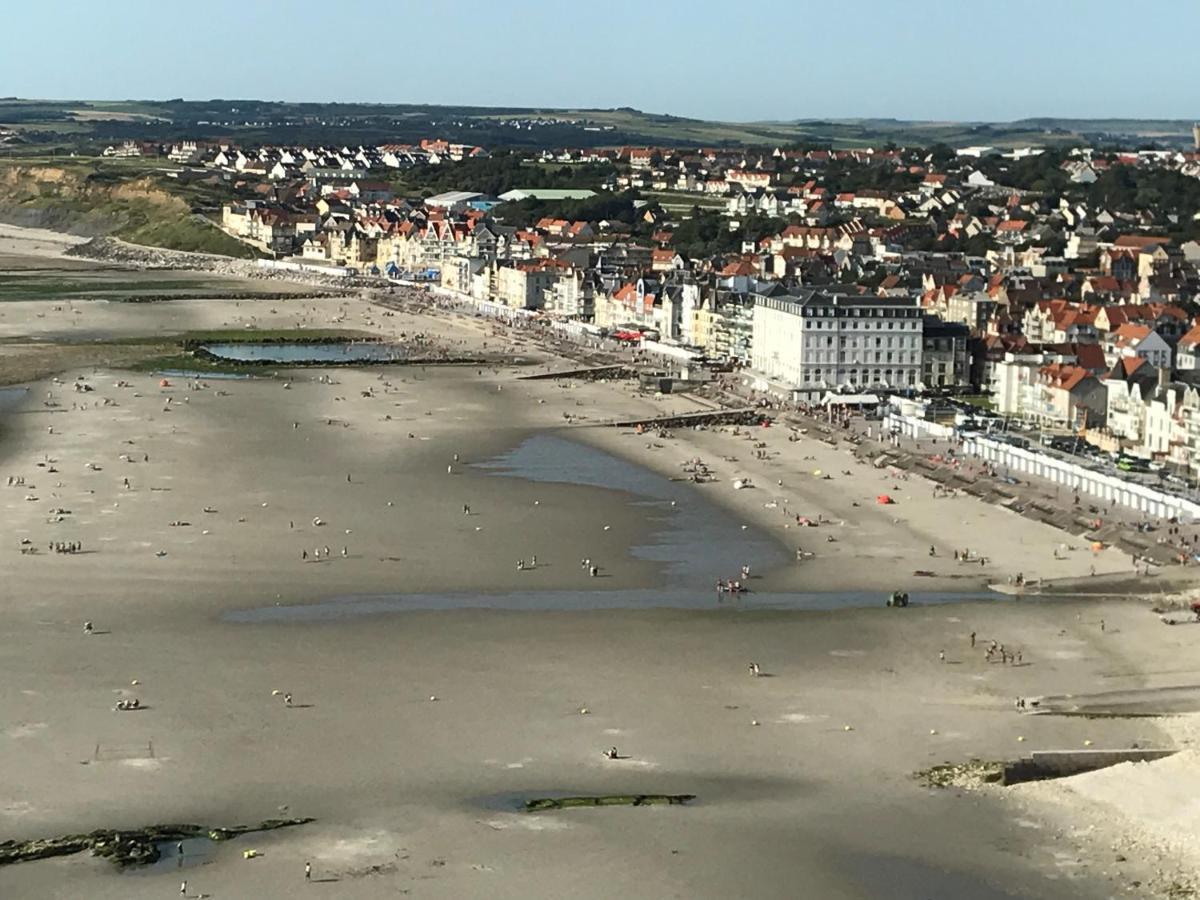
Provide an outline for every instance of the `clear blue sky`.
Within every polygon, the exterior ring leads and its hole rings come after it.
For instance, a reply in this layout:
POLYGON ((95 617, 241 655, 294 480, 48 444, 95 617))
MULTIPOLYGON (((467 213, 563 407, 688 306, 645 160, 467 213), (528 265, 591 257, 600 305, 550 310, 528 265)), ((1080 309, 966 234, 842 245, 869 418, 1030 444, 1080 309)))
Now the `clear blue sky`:
POLYGON ((1200 101, 1193 72, 1200 27, 1200 2, 1189 0, 745 0, 557 0, 196 0, 44 0, 6 4, 0 14, 0 94, 57 99, 245 98, 575 107, 633 106, 647 111, 732 120, 873 116, 928 119, 1005 120, 1029 116, 1200 118, 1200 101))

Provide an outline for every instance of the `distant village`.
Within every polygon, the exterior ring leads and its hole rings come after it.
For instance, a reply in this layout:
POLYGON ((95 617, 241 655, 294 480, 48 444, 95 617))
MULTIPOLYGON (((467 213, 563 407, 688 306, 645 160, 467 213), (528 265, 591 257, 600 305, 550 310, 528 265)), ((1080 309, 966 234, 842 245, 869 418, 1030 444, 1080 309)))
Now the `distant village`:
POLYGON ((623 148, 521 152, 530 172, 590 166, 603 173, 592 186, 515 187, 493 196, 464 187, 417 198, 395 188, 409 171, 443 167, 450 183, 457 168, 490 158, 485 148, 428 139, 414 145, 252 148, 189 141, 166 147, 129 142, 104 151, 111 156, 160 155, 181 166, 177 178, 216 180, 230 188, 219 227, 287 267, 429 285, 477 304, 595 335, 652 346, 684 363, 701 360, 747 370, 769 391, 794 401, 881 394, 921 398, 933 417, 942 398, 978 397, 982 413, 1043 429, 1048 445, 1183 483, 1200 474, 1200 204, 1179 208, 1154 179, 1186 179, 1200 188, 1200 151, 1053 151, 1038 148, 732 149, 623 148), (607 217, 582 213, 606 209, 604 198, 629 198, 633 215, 607 217))

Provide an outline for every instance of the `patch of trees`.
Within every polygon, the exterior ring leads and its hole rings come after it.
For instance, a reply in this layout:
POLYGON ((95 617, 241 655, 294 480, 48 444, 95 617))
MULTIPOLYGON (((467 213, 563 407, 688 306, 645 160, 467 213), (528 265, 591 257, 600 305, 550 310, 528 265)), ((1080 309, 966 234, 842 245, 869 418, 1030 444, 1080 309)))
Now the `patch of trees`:
POLYGON ((601 194, 589 199, 553 201, 530 198, 525 200, 501 204, 493 209, 493 215, 499 220, 509 224, 525 226, 546 217, 593 223, 604 221, 618 221, 632 227, 642 225, 645 208, 635 208, 634 201, 639 199, 637 192, 627 191, 619 194, 601 194))
POLYGON ((455 190, 473 191, 495 196, 516 188, 579 188, 596 189, 605 177, 613 172, 611 165, 606 163, 594 163, 553 167, 524 162, 521 155, 505 151, 500 151, 488 157, 470 158, 457 162, 418 166, 403 173, 403 180, 411 186, 433 193, 455 190))
POLYGON ((736 229, 730 230, 730 219, 719 212, 694 207, 689 218, 680 221, 673 232, 672 245, 681 255, 690 258, 703 258, 721 254, 740 252, 743 241, 757 242, 768 236, 777 234, 786 227, 787 223, 784 219, 755 215, 743 218, 736 229))
POLYGON ((825 169, 824 183, 833 193, 856 192, 867 190, 876 190, 891 193, 905 192, 916 186, 921 180, 921 176, 899 169, 890 163, 865 165, 852 161, 834 160, 825 169))
POLYGON ((1148 211, 1160 221, 1165 221, 1167 213, 1190 219, 1200 210, 1200 180, 1173 170, 1114 165, 1102 173, 1094 184, 1084 186, 1087 200, 1097 207, 1122 211, 1148 211))

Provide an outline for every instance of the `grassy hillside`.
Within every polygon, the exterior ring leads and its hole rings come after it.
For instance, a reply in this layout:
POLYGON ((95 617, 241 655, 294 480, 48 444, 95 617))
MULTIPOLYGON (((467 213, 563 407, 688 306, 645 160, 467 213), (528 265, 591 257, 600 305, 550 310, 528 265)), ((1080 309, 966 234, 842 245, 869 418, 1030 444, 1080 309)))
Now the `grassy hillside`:
POLYGON ((252 249, 221 231, 214 223, 195 213, 189 202, 171 191, 165 177, 149 172, 135 172, 127 166, 113 166, 97 160, 68 160, 49 164, 35 161, 0 165, 0 219, 14 223, 55 229, 83 235, 110 235, 135 243, 172 249, 250 258, 257 254, 252 249))
POLYGON ((945 143, 953 146, 1098 143, 1132 145, 1152 141, 1172 146, 1191 145, 1190 120, 1153 120, 1034 118, 1009 122, 907 121, 887 118, 814 120, 801 118, 767 122, 720 122, 643 112, 632 108, 601 109, 501 108, 399 104, 326 103, 287 103, 257 100, 161 101, 31 101, 0 98, 0 125, 17 130, 25 140, 44 145, 79 146, 88 142, 112 142, 127 138, 168 142, 184 138, 231 139, 244 143, 363 143, 412 142, 431 136, 492 147, 614 146, 623 144, 772 146, 805 142, 843 147, 945 143))

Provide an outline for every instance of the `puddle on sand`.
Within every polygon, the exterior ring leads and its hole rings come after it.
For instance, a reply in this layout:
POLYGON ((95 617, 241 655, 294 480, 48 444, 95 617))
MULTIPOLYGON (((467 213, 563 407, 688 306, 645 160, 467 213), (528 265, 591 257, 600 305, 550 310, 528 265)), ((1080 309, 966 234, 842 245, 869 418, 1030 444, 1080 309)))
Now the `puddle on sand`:
POLYGON ((156 875, 202 865, 212 860, 216 847, 216 843, 206 837, 186 838, 181 842, 170 841, 158 842, 156 846, 160 854, 159 860, 150 865, 126 869, 127 874, 140 875, 156 875))
POLYGON ((541 483, 562 483, 618 490, 637 496, 648 520, 656 527, 647 544, 630 549, 634 557, 664 564, 672 584, 711 586, 716 577, 733 578, 744 564, 759 572, 788 563, 788 555, 780 545, 756 528, 745 529, 692 484, 672 481, 649 470, 599 450, 555 436, 534 435, 512 451, 474 467, 501 475, 541 483))
POLYGON ((15 387, 11 388, 0 388, 0 413, 8 412, 17 408, 29 393, 29 389, 22 387, 15 387))
POLYGON ((203 345, 202 349, 223 360, 245 362, 263 362, 285 364, 304 364, 313 363, 334 365, 364 362, 379 362, 400 361, 406 358, 406 349, 398 345, 375 342, 313 343, 296 342, 292 343, 283 342, 275 343, 233 342, 203 345))

